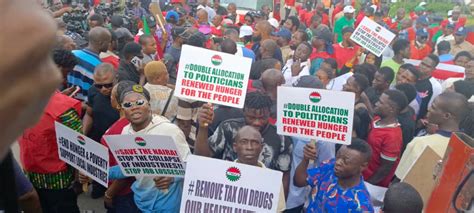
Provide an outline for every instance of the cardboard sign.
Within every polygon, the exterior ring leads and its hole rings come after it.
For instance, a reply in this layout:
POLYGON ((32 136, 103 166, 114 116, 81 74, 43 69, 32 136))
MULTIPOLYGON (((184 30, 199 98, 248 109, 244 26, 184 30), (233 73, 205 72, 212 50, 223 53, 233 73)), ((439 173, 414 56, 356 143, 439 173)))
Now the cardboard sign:
POLYGON ((178 97, 183 98, 239 108, 243 108, 245 99, 249 76, 252 61, 248 58, 186 45, 185 44, 182 48, 177 79, 176 83, 176 87, 174 95, 178 97))
POLYGON ((433 149, 428 146, 427 145, 420 156, 416 159, 408 170, 407 174, 401 181, 409 184, 413 186, 420 194, 423 200, 423 203, 427 204, 429 197, 430 197, 435 185, 435 181, 433 178, 434 171, 438 161, 443 158, 437 154, 433 149))
POLYGON ((278 171, 227 161, 191 155, 188 160, 181 203, 181 212, 187 213, 204 212, 257 212, 261 213, 266 212, 277 212, 278 208, 280 192, 282 185, 282 173, 278 171))
POLYGON ((393 33, 384 27, 371 20, 370 18, 364 17, 361 22, 352 34, 350 38, 351 39, 362 47, 368 50, 372 53, 379 58, 384 51, 390 44, 395 37, 393 33))
POLYGON ((184 177, 185 167, 174 142, 170 136, 152 135, 112 135, 104 137, 112 153, 117 160, 122 172, 126 176, 157 176, 180 177, 184 177))
POLYGON ((350 144, 352 135, 352 131, 354 110, 354 104, 355 94, 348 92, 304 88, 286 87, 278 87, 277 110, 277 134, 284 135, 301 137, 343 144, 350 144))
POLYGON ((108 188, 108 176, 109 156, 108 149, 101 144, 71 129, 60 123, 55 122, 55 128, 57 140, 59 158, 102 185, 108 188))

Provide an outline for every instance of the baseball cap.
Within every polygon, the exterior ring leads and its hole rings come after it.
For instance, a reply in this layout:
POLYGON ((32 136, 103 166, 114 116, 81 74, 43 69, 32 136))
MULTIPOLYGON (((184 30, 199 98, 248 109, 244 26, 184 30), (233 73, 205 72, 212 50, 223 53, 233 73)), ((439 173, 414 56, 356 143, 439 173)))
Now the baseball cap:
POLYGON ((184 27, 180 27, 176 26, 178 27, 174 27, 171 29, 171 33, 173 37, 179 37, 177 36, 184 37, 188 37, 184 34, 186 34, 185 31, 186 33, 186 28, 184 27))
POLYGON ((427 5, 427 3, 423 1, 421 2, 420 2, 418 6, 424 7, 423 6, 427 5))
POLYGON ((143 95, 147 100, 148 102, 150 99, 150 95, 148 91, 143 87, 140 85, 137 84, 133 85, 127 85, 121 93, 120 96, 120 100, 118 100, 122 103, 123 102, 125 97, 129 94, 133 93, 137 93, 143 95))
POLYGON ((315 76, 307 75, 308 76, 303 76, 298 79, 294 84, 293 82, 293 87, 309 88, 320 89, 324 88, 324 86, 322 82, 315 76))
POLYGON ((421 24, 424 25, 429 25, 429 21, 427 17, 425 16, 421 16, 417 18, 416 22, 421 24))
POLYGON ((347 26, 343 28, 341 32, 343 36, 345 33, 351 32, 349 33, 353 33, 354 32, 354 28, 350 26, 347 26))
POLYGON ((147 16, 146 17, 147 25, 150 27, 156 27, 156 19, 153 15, 149 15, 147 16))
POLYGON ((273 37, 274 36, 281 37, 287 40, 291 40, 291 36, 292 36, 290 31, 289 30, 285 28, 281 28, 280 30, 276 32, 272 32, 273 37))
POLYGON ((333 39, 332 33, 328 30, 324 29, 325 30, 317 30, 314 35, 314 37, 318 39, 322 39, 326 41, 327 42, 331 42, 333 39))
POLYGON ((343 10, 343 13, 354 13, 355 11, 355 9, 350 5, 346 6, 345 6, 343 10))
POLYGON ((416 12, 424 11, 426 9, 422 6, 416 6, 414 9, 415 13, 416 12))
POLYGON ((418 29, 416 32, 416 36, 425 37, 427 37, 429 34, 427 30, 423 28, 422 29, 418 29))
POLYGON ((462 36, 466 36, 467 34, 467 29, 464 27, 460 27, 456 30, 455 35, 462 36))
POLYGON ((185 43, 189 45, 199 47, 203 47, 203 45, 206 40, 206 38, 204 34, 198 31, 196 31, 193 33, 187 38, 185 43))
POLYGON ((448 17, 452 16, 453 10, 449 10, 447 14, 448 17))
POLYGON ((245 26, 241 26, 239 34, 239 38, 243 38, 243 37, 252 35, 253 34, 253 30, 250 26, 246 26, 245 24, 245 26))
POLYGON ((279 23, 275 18, 272 18, 268 19, 268 21, 270 24, 271 25, 275 28, 278 29, 279 27, 279 23))

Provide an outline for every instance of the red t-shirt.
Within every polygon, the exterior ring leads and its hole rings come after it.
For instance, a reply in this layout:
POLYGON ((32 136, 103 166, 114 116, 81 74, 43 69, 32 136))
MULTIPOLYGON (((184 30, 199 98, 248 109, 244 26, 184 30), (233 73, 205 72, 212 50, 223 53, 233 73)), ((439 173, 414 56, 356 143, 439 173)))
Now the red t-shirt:
MULTIPOLYGON (((344 66, 346 62, 353 58, 354 56, 357 52, 360 47, 359 46, 355 46, 351 48, 345 48, 339 43, 335 44, 333 44, 334 53, 334 57, 336 60, 338 65, 338 69, 340 69, 344 66)), ((357 58, 356 61, 355 60, 354 64, 357 64, 357 58)))
POLYGON ((114 57, 116 56, 111 55, 106 57, 105 57, 101 59, 102 61, 102 62, 106 63, 110 63, 114 68, 117 72, 117 70, 119 66, 119 58, 114 57))
POLYGON ((416 31, 414 27, 411 27, 407 29, 408 35, 408 40, 410 41, 414 41, 416 38, 416 31))
MULTIPOLYGON (((129 122, 126 118, 122 118, 118 120, 104 133, 104 135, 102 136, 111 135, 120 135, 122 132, 123 128, 129 124, 129 122)), ((115 166, 118 164, 114 156, 110 150, 108 145, 103 137, 101 138, 101 143, 109 149, 109 167, 115 166)), ((134 181, 134 178, 127 178, 128 185, 121 190, 116 194, 120 195, 126 195, 132 192, 130 187, 134 181)), ((108 185, 110 186, 112 182, 113 181, 109 181, 108 185)))
MULTIPOLYGON (((467 19, 464 17, 459 17, 457 22, 455 24, 455 30, 456 30, 460 27, 464 27, 466 23, 467 19)), ((450 22, 449 21, 447 18, 445 21, 444 19, 441 23, 442 26, 448 26, 446 25, 450 22)))
POLYGON ((286 6, 290 6, 294 7, 295 5, 296 0, 285 0, 285 4, 286 6))
POLYGON ((339 3, 334 9, 332 15, 331 20, 332 18, 332 23, 335 23, 335 19, 334 21, 336 15, 343 10, 343 8, 339 3))
POLYGON ((395 173, 396 168, 398 165, 400 158, 403 141, 402 136, 402 131, 399 124, 394 125, 389 127, 378 127, 374 124, 381 119, 379 117, 375 117, 371 124, 371 129, 368 135, 367 142, 371 146, 372 150, 372 156, 367 169, 363 172, 364 180, 368 180, 379 168, 381 164, 381 159, 383 158, 391 161, 395 161, 395 163, 387 176, 383 180, 376 184, 379 186, 388 187, 395 173))
POLYGON ((432 48, 429 46, 431 45, 426 44, 422 49, 418 49, 415 45, 415 41, 412 41, 410 45, 411 56, 410 59, 421 60, 430 54, 431 54, 432 48))

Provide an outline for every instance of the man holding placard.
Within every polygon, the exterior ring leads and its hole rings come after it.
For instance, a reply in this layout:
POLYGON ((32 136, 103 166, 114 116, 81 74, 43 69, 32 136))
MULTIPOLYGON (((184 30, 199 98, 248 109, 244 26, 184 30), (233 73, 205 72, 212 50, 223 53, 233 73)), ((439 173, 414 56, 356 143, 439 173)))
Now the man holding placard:
POLYGON ((353 138, 351 144, 342 146, 337 153, 336 158, 323 163, 318 167, 307 170, 310 159, 316 159, 316 152, 312 151, 308 144, 304 150, 304 160, 298 165, 294 179, 295 185, 302 187, 310 185, 312 190, 309 196, 309 205, 306 212, 374 212, 373 207, 370 200, 370 196, 365 185, 361 172, 366 168, 371 157, 372 151, 369 145, 361 139, 353 138))
MULTIPOLYGON (((128 86, 121 94, 119 102, 124 110, 125 116, 130 122, 122 131, 122 135, 132 134, 159 135, 171 136, 176 144, 178 151, 178 155, 185 160, 190 151, 184 136, 181 130, 175 125, 170 123, 166 118, 152 114, 149 102, 150 98, 148 91, 139 85, 128 86)), ((135 195, 134 199, 137 206, 142 212, 178 212, 182 189, 182 178, 164 177, 137 176, 131 188, 135 195)), ((110 179, 119 179, 126 178, 118 166, 110 167, 109 176, 110 179)))
POLYGON ((238 130, 244 126, 249 125, 259 130, 264 140, 264 150, 261 154, 261 160, 266 167, 284 172, 284 185, 288 187, 291 153, 292 147, 291 140, 287 137, 279 136, 276 131, 276 127, 268 123, 270 115, 270 109, 273 104, 269 96, 265 95, 260 92, 253 92, 247 94, 243 110, 244 114, 244 118, 230 119, 222 122, 212 136, 208 137, 208 125, 213 122, 214 113, 211 105, 207 104, 203 105, 199 112, 198 118, 199 122, 199 129, 195 146, 195 154, 227 160, 233 161, 237 159, 237 154, 233 148, 234 139, 238 130))

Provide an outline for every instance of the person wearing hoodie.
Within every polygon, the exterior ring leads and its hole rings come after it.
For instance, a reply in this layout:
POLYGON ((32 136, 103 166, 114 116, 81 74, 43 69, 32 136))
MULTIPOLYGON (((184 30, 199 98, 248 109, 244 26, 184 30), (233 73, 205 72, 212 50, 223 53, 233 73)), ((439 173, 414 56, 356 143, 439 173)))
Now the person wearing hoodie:
MULTIPOLYGON (((150 93, 140 85, 131 85, 121 92, 119 100, 125 116, 130 123, 122 131, 122 135, 132 134, 151 135, 162 135, 171 136, 177 147, 179 156, 185 161, 190 152, 187 142, 183 133, 179 128, 164 117, 152 114, 150 103, 150 93)), ((161 177, 135 177, 136 179, 131 188, 134 193, 134 199, 137 206, 143 213, 160 212, 179 212, 180 202, 183 184, 183 178, 161 177)), ((109 180, 126 178, 118 166, 112 166, 109 171, 109 180)))

